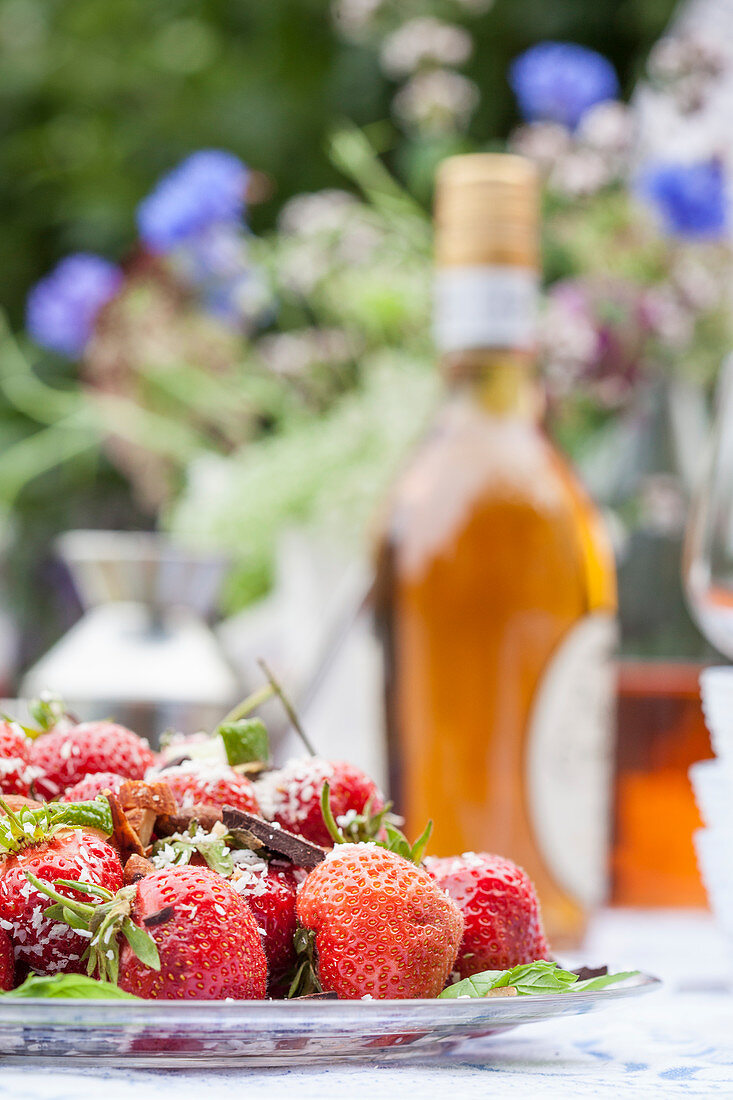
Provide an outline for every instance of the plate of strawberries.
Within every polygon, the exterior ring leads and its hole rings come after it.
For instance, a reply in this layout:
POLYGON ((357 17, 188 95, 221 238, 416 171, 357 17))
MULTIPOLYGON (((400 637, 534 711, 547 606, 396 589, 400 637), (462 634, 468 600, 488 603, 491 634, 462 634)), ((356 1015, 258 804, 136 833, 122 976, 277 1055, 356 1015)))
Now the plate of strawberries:
MULTIPOLYGON (((131 1064, 273 1065, 326 1059, 426 1055, 550 1016, 577 1013, 653 989, 658 980, 640 973, 563 969, 553 957, 544 934, 537 895, 526 873, 508 859, 484 852, 439 858, 428 855, 431 827, 411 843, 372 780, 353 764, 319 758, 301 728, 307 754, 273 768, 266 727, 252 712, 268 693, 261 691, 231 712, 213 733, 172 737, 161 752, 115 721, 79 722, 51 695, 28 705, 22 722, 7 714, 0 719, 0 1041, 6 1059, 124 1060, 131 1064)), ((301 727, 277 681, 270 679, 269 693, 280 696, 297 728, 301 727)))

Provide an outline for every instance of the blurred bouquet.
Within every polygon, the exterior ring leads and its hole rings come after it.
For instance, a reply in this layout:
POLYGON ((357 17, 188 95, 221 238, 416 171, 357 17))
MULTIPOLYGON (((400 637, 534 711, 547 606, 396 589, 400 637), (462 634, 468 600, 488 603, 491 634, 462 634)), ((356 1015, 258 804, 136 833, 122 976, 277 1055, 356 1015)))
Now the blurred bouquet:
POLYGON ((315 525, 352 550, 362 540, 374 507, 409 444, 422 429, 437 388, 429 370, 430 231, 427 216, 392 180, 357 130, 336 136, 332 155, 345 171, 358 174, 368 200, 339 189, 298 196, 283 207, 276 231, 256 239, 246 225, 247 198, 254 177, 234 155, 213 149, 196 152, 161 180, 138 207, 138 243, 120 266, 88 253, 69 256, 30 291, 27 307, 27 338, 16 342, 7 332, 0 353, 0 383, 7 397, 44 427, 0 457, 0 494, 9 504, 30 477, 85 450, 102 447, 129 480, 139 505, 185 543, 229 551, 237 563, 227 599, 229 608, 240 607, 265 591, 271 581, 277 535, 290 524, 315 525), (70 358, 79 361, 78 383, 61 387, 62 363, 70 358), (33 344, 48 353, 43 370, 32 369, 33 344))
MULTIPOLYGON (((572 451, 582 446, 589 431, 632 406, 659 380, 681 377, 705 386, 711 382, 731 342, 731 303, 726 289, 732 259, 726 173, 721 150, 696 163, 646 161, 636 132, 634 109, 619 101, 616 74, 603 57, 577 45, 545 42, 529 50, 514 63, 510 77, 525 123, 510 136, 510 148, 537 161, 545 187, 545 270, 548 283, 540 333, 541 351, 555 428, 572 451)), ((704 109, 707 93, 722 73, 723 59, 693 40, 662 40, 649 59, 650 76, 693 112, 704 109)))
MULTIPOLYGON (((160 181, 138 207, 138 243, 120 267, 90 254, 69 257, 35 287, 28 298, 27 329, 31 341, 56 357, 41 373, 30 368, 31 344, 6 336, 0 351, 0 383, 7 397, 43 426, 0 458, 0 496, 9 501, 28 478, 68 456, 102 444, 129 479, 139 501, 178 538, 231 551, 237 565, 227 599, 231 610, 261 594, 270 583, 276 536, 289 522, 316 526, 342 545, 363 545, 370 518, 401 460, 426 423, 438 389, 430 333, 430 219, 425 209, 389 174, 364 133, 344 128, 333 138, 332 159, 360 191, 330 190, 298 196, 283 206, 275 231, 258 239, 247 226, 247 204, 264 182, 230 153, 208 149, 193 154, 160 181), (78 385, 62 388, 48 375, 60 357, 79 360, 78 385)), ((509 76, 524 123, 510 136, 509 148, 536 160, 544 180, 546 293, 539 336, 552 426, 576 457, 665 379, 707 387, 730 343, 731 315, 726 289, 731 263, 726 172, 718 152, 698 163, 646 162, 635 133, 634 110, 618 100, 617 76, 603 56, 573 44, 545 42, 517 57, 509 76)), ((489 6, 482 0, 447 0, 429 11, 382 0, 338 0, 333 12, 344 34, 371 38, 384 66, 397 80, 393 114, 400 125, 461 135, 478 91, 456 70, 471 51, 470 18, 489 6)), ((688 112, 700 111, 723 68, 722 58, 692 41, 677 39, 660 43, 650 60, 650 79, 688 112)))

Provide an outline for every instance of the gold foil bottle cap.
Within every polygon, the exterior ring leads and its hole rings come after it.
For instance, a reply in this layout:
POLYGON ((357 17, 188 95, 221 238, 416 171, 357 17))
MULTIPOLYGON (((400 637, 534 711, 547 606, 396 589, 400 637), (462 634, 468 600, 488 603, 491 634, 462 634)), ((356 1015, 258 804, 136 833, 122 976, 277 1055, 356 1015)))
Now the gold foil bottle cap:
POLYGON ((508 154, 472 154, 447 158, 439 166, 436 181, 435 208, 435 256, 438 267, 485 265, 538 266, 539 204, 539 185, 535 166, 526 158, 508 154))

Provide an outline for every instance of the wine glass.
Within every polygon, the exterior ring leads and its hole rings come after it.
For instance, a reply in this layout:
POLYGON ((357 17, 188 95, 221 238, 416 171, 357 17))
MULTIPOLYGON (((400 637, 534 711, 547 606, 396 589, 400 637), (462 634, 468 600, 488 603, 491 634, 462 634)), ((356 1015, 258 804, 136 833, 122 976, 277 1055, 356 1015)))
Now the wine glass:
MULTIPOLYGON (((731 354, 723 364, 717 390, 717 410, 703 477, 690 511, 683 554, 683 581, 691 612, 703 634, 726 658, 733 659, 733 358, 731 354)), ((692 766, 690 777, 705 827, 697 830, 693 837, 701 876, 706 887, 711 908, 721 928, 733 939, 733 871, 730 858, 733 832, 733 667, 724 666, 704 669, 700 678, 702 705, 715 757, 692 766)))
POLYGON ((691 507, 683 553, 683 581, 691 613, 707 640, 729 659, 733 659, 733 354, 724 361, 717 389, 717 410, 704 473, 691 507))

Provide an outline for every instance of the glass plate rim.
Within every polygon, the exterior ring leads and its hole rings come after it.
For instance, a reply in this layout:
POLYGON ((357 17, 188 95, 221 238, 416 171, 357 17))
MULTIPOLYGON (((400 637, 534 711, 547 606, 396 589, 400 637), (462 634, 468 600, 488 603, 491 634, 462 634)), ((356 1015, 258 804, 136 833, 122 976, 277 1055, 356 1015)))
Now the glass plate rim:
POLYGON ((541 1009, 545 1005, 574 1004, 618 999, 659 989, 664 984, 661 978, 642 972, 618 985, 598 990, 591 989, 515 997, 394 999, 350 1000, 307 998, 292 1000, 215 1000, 205 1001, 183 1000, 123 1000, 71 998, 0 998, 0 1024, 23 1015, 52 1015, 54 1008, 73 1010, 83 1016, 86 1010, 105 1017, 123 1017, 128 1013, 137 1017, 154 1016, 162 1011, 169 1022, 172 1014, 193 1019, 196 1015, 221 1017, 222 1013, 240 1016, 255 1016, 263 1011, 293 1017, 317 1012, 326 1017, 358 1014, 368 1018, 403 1009, 412 1013, 452 1012, 465 1016, 466 1012, 478 1014, 490 1006, 492 1014, 500 1014, 503 1008, 517 1009, 518 1002, 541 1009))

